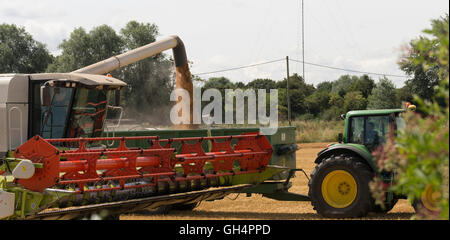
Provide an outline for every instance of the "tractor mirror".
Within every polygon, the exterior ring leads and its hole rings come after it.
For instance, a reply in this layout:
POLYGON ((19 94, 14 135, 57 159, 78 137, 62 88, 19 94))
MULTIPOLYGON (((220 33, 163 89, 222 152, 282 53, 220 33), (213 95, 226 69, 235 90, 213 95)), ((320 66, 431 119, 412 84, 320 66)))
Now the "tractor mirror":
POLYGON ((44 106, 50 106, 51 104, 51 100, 50 87, 47 85, 43 85, 45 86, 41 86, 40 91, 41 105, 44 106))
POLYGON ((343 135, 344 134, 340 133, 338 135, 338 142, 341 143, 343 142, 343 135))
POLYGON ((120 106, 120 90, 115 90, 115 98, 114 105, 116 106, 120 106))

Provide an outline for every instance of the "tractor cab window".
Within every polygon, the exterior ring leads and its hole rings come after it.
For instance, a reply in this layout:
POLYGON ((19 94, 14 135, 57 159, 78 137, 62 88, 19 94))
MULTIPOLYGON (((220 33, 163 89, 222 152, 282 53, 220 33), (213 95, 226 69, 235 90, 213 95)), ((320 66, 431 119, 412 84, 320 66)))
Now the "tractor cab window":
POLYGON ((351 129, 350 133, 350 137, 349 142, 352 143, 363 144, 363 139, 359 137, 364 131, 364 117, 352 117, 351 120, 350 129, 351 129))
POLYGON ((389 116, 368 116, 363 117, 354 117, 351 119, 350 128, 351 128, 349 142, 353 143, 362 144, 366 146, 369 150, 373 150, 380 145, 386 142, 386 138, 389 133, 389 116))
POLYGON ((75 95, 71 114, 69 122, 68 134, 67 135, 72 138, 77 137, 97 137, 101 136, 104 121, 106 113, 107 105, 109 97, 109 90, 103 90, 78 88, 75 95))
POLYGON ((404 130, 402 129, 406 128, 406 124, 403 118, 399 116, 398 115, 395 119, 396 123, 396 126, 397 130, 404 130))

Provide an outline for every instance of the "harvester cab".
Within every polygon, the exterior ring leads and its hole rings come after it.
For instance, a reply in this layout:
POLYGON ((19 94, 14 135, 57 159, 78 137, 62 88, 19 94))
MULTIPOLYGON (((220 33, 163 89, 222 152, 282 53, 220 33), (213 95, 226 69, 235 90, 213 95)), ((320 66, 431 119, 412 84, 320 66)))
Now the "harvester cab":
POLYGON ((0 123, 1 127, 0 140, 0 153, 4 156, 7 152, 15 149, 31 137, 38 135, 44 138, 66 138, 89 137, 98 137, 102 134, 105 117, 108 109, 114 102, 115 92, 126 86, 124 82, 109 76, 75 73, 50 73, 48 74, 8 74, 0 75, 2 92, 0 102, 0 123))

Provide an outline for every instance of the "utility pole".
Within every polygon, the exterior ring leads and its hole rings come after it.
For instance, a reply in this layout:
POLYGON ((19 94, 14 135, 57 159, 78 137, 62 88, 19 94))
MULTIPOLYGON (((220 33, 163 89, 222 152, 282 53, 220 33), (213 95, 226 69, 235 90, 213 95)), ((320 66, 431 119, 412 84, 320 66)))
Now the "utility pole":
POLYGON ((302 56, 303 60, 302 62, 303 68, 303 72, 302 76, 304 81, 305 81, 305 64, 304 47, 304 0, 301 0, 302 4, 302 56))
POLYGON ((291 112, 290 103, 289 86, 289 58, 290 57, 286 56, 286 62, 287 76, 286 83, 287 81, 286 90, 287 99, 288 113, 288 118, 289 126, 291 126, 291 112))

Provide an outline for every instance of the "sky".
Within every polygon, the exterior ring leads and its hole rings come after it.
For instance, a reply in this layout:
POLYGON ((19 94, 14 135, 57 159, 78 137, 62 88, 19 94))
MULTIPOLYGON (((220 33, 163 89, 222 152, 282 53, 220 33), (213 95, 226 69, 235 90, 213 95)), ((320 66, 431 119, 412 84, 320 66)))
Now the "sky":
MULTIPOLYGON (((205 79, 224 76, 235 82, 248 82, 258 78, 268 78, 279 81, 286 77, 286 61, 280 61, 231 71, 209 74, 202 73, 256 64, 288 57, 295 60, 302 60, 302 0, 196 0, 184 1, 166 0, 162 1, 112 0, 103 0, 89 1, 85 0, 69 1, 46 0, 34 1, 23 0, 13 1, 0 0, 0 24, 5 23, 23 26, 36 40, 46 44, 49 51, 56 55, 60 54, 59 44, 77 27, 82 27, 88 31, 97 26, 107 24, 118 32, 131 20, 146 23, 152 23, 160 27, 158 39, 171 35, 178 35, 185 43, 188 59, 192 62, 191 72, 205 79)), ((401 48, 422 34, 422 30, 430 27, 431 20, 438 18, 449 12, 448 0, 303 0, 304 62, 360 71, 404 76, 397 63, 402 52, 401 48)), ((357 75, 361 74, 319 67, 306 64, 304 74, 307 83, 316 85, 321 82, 337 80, 343 74, 357 75)), ((302 64, 291 60, 289 66, 290 73, 303 74, 302 64)), ((401 77, 388 77, 398 87, 402 87, 407 78, 401 77)), ((377 82, 380 75, 370 75, 377 82)))

